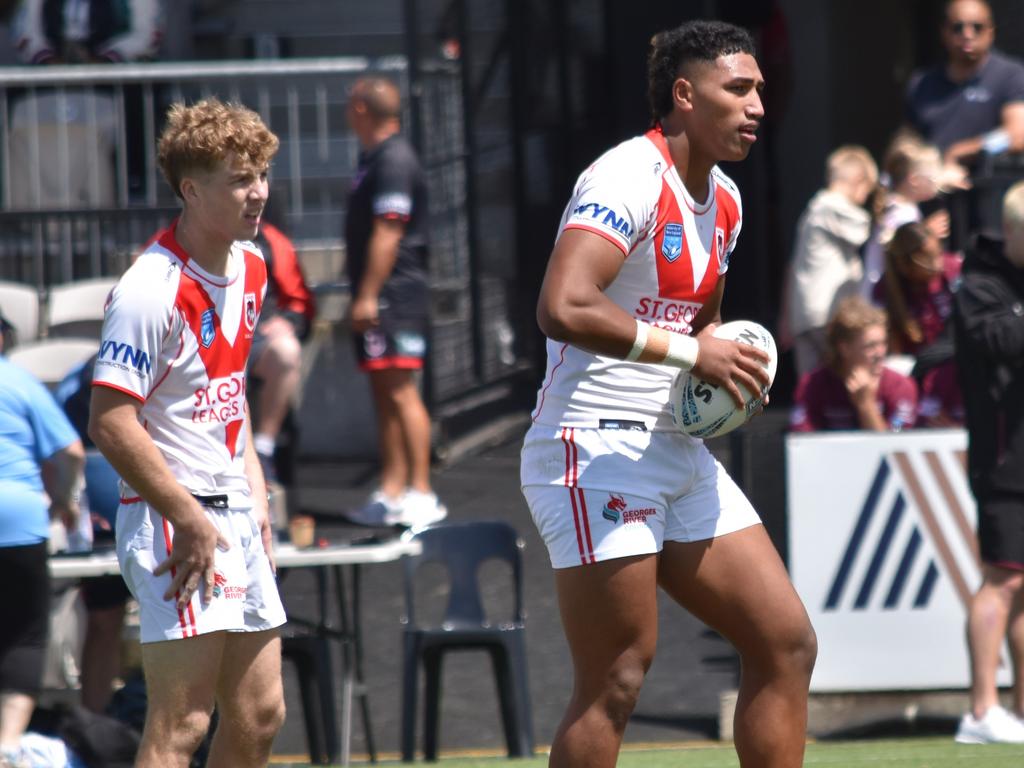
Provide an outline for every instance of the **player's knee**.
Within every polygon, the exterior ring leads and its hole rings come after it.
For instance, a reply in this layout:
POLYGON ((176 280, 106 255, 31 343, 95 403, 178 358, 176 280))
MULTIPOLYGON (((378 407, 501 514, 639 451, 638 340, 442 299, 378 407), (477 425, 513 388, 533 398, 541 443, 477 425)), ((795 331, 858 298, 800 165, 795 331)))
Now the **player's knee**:
MULTIPOLYGON (((764 664, 788 677, 792 676, 810 678, 817 656, 817 640, 816 635, 809 621, 795 622, 779 631, 761 646, 765 652, 763 659, 764 664)), ((748 654, 744 654, 744 661, 753 661, 748 654)))
POLYGON ((637 703, 642 685, 651 662, 650 658, 645 659, 642 655, 624 654, 608 676, 608 681, 605 696, 605 708, 609 719, 616 730, 623 731, 637 703))
POLYGON ((286 715, 286 708, 283 695, 267 697, 256 708, 252 715, 251 726, 254 736, 261 742, 268 743, 273 740, 284 723, 286 715))
POLYGON ((301 345, 296 336, 289 334, 281 334, 273 338, 269 346, 269 351, 273 354, 275 363, 280 368, 289 370, 298 369, 301 361, 301 345))
POLYGON ((191 755, 198 749, 209 730, 211 721, 211 712, 200 710, 181 713, 162 713, 151 708, 147 714, 146 730, 152 734, 155 741, 171 747, 174 753, 191 755))

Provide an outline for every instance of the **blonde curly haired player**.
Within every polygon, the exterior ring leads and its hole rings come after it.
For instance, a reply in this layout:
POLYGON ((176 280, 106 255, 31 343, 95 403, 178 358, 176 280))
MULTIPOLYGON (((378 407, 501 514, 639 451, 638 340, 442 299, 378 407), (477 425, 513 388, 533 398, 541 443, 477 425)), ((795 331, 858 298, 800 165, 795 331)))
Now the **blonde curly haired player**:
POLYGON ((149 704, 136 766, 186 766, 205 735, 215 703, 221 715, 208 760, 215 765, 265 765, 284 714, 278 631, 285 618, 274 578, 265 482, 252 444, 245 400, 247 358, 267 286, 266 262, 250 240, 256 235, 268 194, 267 170, 279 142, 254 112, 242 106, 209 98, 191 106, 173 105, 159 143, 159 164, 183 207, 180 217, 158 236, 119 281, 108 303, 93 383, 89 434, 123 479, 116 529, 117 549, 122 575, 139 603, 143 661, 149 704))

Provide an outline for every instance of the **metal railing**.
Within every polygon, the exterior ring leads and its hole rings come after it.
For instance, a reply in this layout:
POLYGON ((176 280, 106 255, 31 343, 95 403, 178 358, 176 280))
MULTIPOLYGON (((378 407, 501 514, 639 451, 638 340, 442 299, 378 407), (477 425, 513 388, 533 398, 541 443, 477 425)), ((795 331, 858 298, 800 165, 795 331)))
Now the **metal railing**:
POLYGON ((0 256, 0 277, 44 285, 104 273, 111 253, 134 249, 153 232, 126 241, 124 237, 133 227, 113 227, 115 220, 164 223, 178 203, 162 180, 156 161, 156 144, 168 105, 214 95, 246 104, 258 112, 282 142, 271 172, 272 194, 286 230, 298 241, 339 242, 345 203, 359 148, 344 119, 348 88, 356 78, 374 72, 394 77, 406 90, 404 58, 370 59, 352 57, 327 59, 61 66, 26 68, 0 68, 0 256))

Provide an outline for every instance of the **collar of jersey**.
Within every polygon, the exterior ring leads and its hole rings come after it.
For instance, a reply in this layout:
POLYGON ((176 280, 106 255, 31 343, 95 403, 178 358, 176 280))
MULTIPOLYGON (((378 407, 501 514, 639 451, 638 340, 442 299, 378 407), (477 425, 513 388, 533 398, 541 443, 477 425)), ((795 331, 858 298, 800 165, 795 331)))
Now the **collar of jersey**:
POLYGON ((173 253, 182 263, 182 268, 192 276, 215 287, 221 288, 226 287, 235 282, 239 275, 237 250, 235 244, 232 245, 229 257, 229 274, 225 276, 213 275, 194 262, 177 240, 176 231, 179 219, 175 219, 159 240, 160 245, 173 253))
POLYGON ((646 137, 655 145, 667 164, 666 175, 672 188, 682 199, 690 211, 696 215, 700 215, 709 211, 715 201, 715 181, 713 173, 709 176, 709 189, 707 198, 703 203, 699 204, 694 200, 686 188, 680 176, 670 153, 663 131, 660 123, 646 132, 646 137))

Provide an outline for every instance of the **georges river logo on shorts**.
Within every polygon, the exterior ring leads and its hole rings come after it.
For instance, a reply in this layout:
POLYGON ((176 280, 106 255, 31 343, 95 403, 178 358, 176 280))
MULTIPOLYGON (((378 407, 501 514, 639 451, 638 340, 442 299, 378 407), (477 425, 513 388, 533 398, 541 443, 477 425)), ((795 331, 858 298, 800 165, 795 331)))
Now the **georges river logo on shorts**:
POLYGON ((214 575, 213 597, 216 598, 223 596, 227 599, 244 599, 246 592, 246 588, 241 586, 233 585, 229 585, 226 577, 220 570, 215 570, 214 575))
POLYGON ((606 519, 614 523, 618 523, 621 513, 627 508, 627 503, 623 497, 615 494, 610 494, 609 499, 605 504, 601 515, 606 519))
POLYGON ((196 423, 223 422, 230 422, 242 419, 244 415, 245 395, 245 385, 244 372, 239 371, 227 376, 210 380, 208 386, 197 389, 194 393, 192 421, 196 423))
POLYGON ((656 509, 652 507, 633 509, 628 509, 628 503, 622 495, 610 493, 608 501, 603 505, 602 516, 613 523, 618 523, 621 518, 624 525, 635 523, 646 524, 647 517, 656 514, 656 509))

